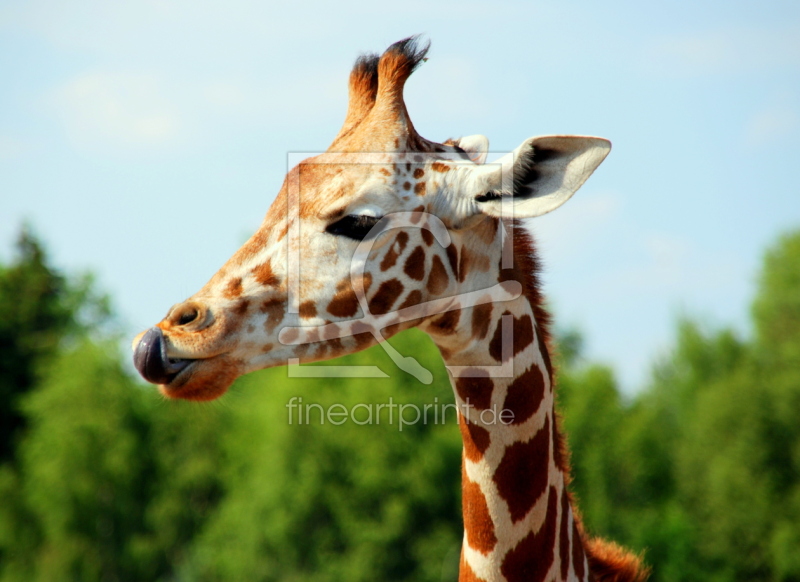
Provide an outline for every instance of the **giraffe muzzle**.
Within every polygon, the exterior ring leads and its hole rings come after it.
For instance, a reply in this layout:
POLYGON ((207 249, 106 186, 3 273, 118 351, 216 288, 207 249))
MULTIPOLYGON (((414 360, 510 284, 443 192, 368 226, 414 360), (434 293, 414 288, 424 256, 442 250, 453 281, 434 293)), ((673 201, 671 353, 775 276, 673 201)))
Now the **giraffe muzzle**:
POLYGON ((166 385, 172 382, 178 374, 190 365, 194 360, 182 359, 170 359, 166 352, 166 342, 161 329, 157 327, 152 327, 144 334, 134 350, 133 360, 136 368, 145 380, 154 384, 166 385))

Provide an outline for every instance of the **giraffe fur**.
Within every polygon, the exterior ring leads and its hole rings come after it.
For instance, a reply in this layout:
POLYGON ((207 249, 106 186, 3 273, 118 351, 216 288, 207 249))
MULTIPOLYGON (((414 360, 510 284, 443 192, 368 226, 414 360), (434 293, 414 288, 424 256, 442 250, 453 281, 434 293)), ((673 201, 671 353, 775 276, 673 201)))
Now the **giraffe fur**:
POLYGON ((649 574, 639 557, 615 544, 588 537, 569 491, 569 456, 555 408, 555 380, 548 332, 550 321, 539 287, 539 265, 530 233, 506 211, 519 217, 533 217, 554 210, 572 196, 605 157, 611 145, 601 138, 568 136, 533 137, 495 163, 486 163, 488 140, 480 135, 434 143, 419 136, 402 99, 405 82, 426 57, 429 47, 412 36, 389 47, 382 55, 366 54, 358 58, 349 78, 349 105, 342 128, 327 151, 292 167, 258 230, 194 296, 172 307, 166 317, 134 340, 134 360, 139 371, 167 397, 201 401, 221 397, 237 377, 250 371, 285 364, 290 360, 309 362, 329 359, 366 348, 414 325, 429 334, 438 346, 451 377, 463 442, 462 501, 465 527, 459 581, 506 582, 546 580, 640 582, 649 574), (498 409, 509 414, 498 422, 498 409))

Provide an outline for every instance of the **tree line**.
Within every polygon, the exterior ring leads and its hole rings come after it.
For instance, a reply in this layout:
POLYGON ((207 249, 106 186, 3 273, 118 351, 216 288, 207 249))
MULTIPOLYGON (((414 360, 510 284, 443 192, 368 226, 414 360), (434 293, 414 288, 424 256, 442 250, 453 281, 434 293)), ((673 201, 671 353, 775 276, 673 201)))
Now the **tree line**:
MULTIPOLYGON (((39 240, 24 228, 13 258, 0 271, 0 581, 373 581, 455 581, 461 540, 459 432, 454 422, 409 423, 401 430, 387 423, 288 423, 290 401, 351 408, 392 402, 419 407, 452 401, 451 389, 437 350, 423 334, 413 329, 391 340, 396 348, 433 372, 434 382, 427 386, 397 370, 379 346, 343 359, 344 365, 377 365, 391 378, 291 378, 283 367, 242 377, 221 401, 202 404, 166 401, 128 372, 109 304, 89 278, 66 275, 51 264, 39 240)), ((752 331, 744 337, 727 328, 711 328, 687 317, 677 322, 672 352, 654 364, 649 382, 633 398, 623 398, 611 367, 584 360, 576 332, 559 336, 559 405, 572 452, 573 488, 588 529, 645 553, 656 581, 800 580, 800 231, 781 236, 765 254, 751 313, 752 331)))

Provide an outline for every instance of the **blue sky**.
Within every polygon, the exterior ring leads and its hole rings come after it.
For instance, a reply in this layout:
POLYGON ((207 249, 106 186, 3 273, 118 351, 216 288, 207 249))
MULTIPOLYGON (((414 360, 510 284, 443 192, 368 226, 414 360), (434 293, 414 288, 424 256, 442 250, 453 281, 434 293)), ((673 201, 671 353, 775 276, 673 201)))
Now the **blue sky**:
POLYGON ((425 33, 433 43, 429 59, 407 86, 408 109, 420 134, 434 140, 478 133, 488 135, 493 151, 508 151, 530 136, 560 133, 599 135, 613 140, 613 152, 582 190, 564 207, 531 223, 547 268, 543 279, 560 327, 576 327, 584 333, 588 356, 614 365, 627 392, 643 385, 655 358, 670 347, 678 314, 698 317, 712 325, 732 325, 745 334, 761 254, 780 232, 800 226, 800 194, 793 175, 800 162, 800 2, 495 2, 447 1, 389 4, 342 2, 271 3, 230 0, 225 2, 32 0, 0 3, 0 259, 8 261, 19 225, 27 219, 45 240, 56 263, 71 271, 92 270, 108 291, 131 334, 155 323, 172 305, 198 290, 257 226, 282 182, 288 152, 325 150, 340 127, 346 107, 346 79, 354 57, 361 51, 379 51, 408 34, 425 33))

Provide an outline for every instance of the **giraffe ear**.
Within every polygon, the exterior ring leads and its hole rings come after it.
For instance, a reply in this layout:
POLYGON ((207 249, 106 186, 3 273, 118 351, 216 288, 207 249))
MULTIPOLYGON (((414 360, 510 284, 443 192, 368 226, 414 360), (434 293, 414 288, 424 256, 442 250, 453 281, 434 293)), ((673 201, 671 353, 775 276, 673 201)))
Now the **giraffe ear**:
POLYGON ((484 164, 489 150, 489 141, 487 137, 483 135, 478 134, 474 135, 463 137, 456 141, 456 145, 465 151, 471 160, 478 165, 484 164))
POLYGON ((479 211, 490 216, 499 216, 533 217, 545 214, 559 207, 573 195, 606 157, 611 148, 610 142, 604 138, 577 136, 548 136, 530 138, 515 150, 495 162, 480 167, 481 176, 476 182, 481 185, 481 191, 476 194, 474 199, 479 211))

